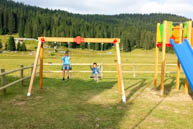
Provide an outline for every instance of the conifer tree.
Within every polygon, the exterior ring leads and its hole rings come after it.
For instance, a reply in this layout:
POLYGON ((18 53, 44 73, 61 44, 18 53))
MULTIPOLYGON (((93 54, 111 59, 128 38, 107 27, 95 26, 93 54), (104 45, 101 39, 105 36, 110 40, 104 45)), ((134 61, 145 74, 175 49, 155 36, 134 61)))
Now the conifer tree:
POLYGON ((21 51, 21 45, 19 41, 17 44, 17 51, 21 51))
POLYGON ((27 49, 25 43, 23 42, 21 46, 21 51, 27 51, 27 49))
POLYGON ((10 36, 8 42, 8 50, 13 51, 17 50, 16 49, 14 38, 13 36, 10 36))
POLYGON ((3 47, 1 40, 0 38, 0 49, 4 48, 3 47))

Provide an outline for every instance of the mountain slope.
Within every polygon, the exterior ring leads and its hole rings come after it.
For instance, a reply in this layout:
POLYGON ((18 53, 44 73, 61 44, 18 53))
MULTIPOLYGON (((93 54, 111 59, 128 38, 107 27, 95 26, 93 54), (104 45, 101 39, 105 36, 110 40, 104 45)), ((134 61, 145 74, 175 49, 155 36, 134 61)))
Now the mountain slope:
MULTIPOLYGON (((85 37, 120 37, 122 42, 121 43, 121 50, 125 51, 129 51, 135 48, 139 48, 150 49, 154 47, 156 23, 164 20, 181 21, 185 21, 188 19, 176 15, 166 14, 131 14, 109 15, 85 15, 75 14, 69 13, 65 11, 57 10, 42 9, 42 8, 25 5, 21 3, 17 3, 9 0, 0 0, 0 34, 6 34, 19 33, 19 37, 29 37, 36 38, 39 36, 49 36, 70 37, 74 37, 79 35, 85 37)), ((74 44, 72 47, 76 47, 87 48, 87 44, 82 44, 79 46, 74 44)), ((90 46, 94 49, 99 50, 101 46, 98 44, 90 46)), ((105 45, 105 49, 108 49, 112 45, 105 45)))

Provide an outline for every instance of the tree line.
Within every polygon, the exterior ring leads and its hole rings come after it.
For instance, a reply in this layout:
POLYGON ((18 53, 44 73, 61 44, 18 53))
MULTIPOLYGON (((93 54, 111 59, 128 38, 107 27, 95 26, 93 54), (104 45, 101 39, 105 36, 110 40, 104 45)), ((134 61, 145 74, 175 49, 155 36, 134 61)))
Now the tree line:
MULTIPOLYGON (((10 36, 8 40, 5 44, 4 50, 15 51, 27 51, 27 48, 24 42, 21 43, 19 42, 16 44, 13 36, 10 36)), ((3 47, 2 41, 0 39, 0 49, 4 48, 3 47)))
MULTIPOLYGON (((65 11, 57 10, 42 9, 42 8, 25 5, 21 3, 17 3, 9 0, 0 0, 0 34, 8 34, 19 33, 19 37, 36 38, 40 36, 65 37, 73 37, 80 36, 84 37, 103 38, 110 38, 114 37, 121 38, 121 47, 120 47, 122 51, 130 51, 136 48, 140 48, 148 50, 155 47, 156 23, 159 22, 163 22, 163 20, 179 21, 182 22, 187 20, 187 18, 175 15, 169 14, 131 14, 109 15, 87 15, 73 14, 65 11)), ((73 44, 69 47, 76 48, 81 48, 83 49, 88 48, 88 44, 83 44, 79 45, 73 44)), ((102 46, 99 44, 91 44, 91 49, 100 50, 102 46)), ((113 44, 104 44, 104 50, 111 48, 113 44)))

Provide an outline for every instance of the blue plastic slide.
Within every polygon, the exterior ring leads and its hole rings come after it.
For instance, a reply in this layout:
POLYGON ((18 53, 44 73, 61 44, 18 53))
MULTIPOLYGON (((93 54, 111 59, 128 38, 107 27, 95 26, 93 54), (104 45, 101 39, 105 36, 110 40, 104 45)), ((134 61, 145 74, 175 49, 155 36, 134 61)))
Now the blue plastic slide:
POLYGON ((193 92, 193 50, 190 44, 186 38, 183 43, 180 44, 176 44, 172 38, 170 41, 170 42, 172 46, 173 46, 177 56, 179 60, 183 70, 188 80, 190 86, 193 92))

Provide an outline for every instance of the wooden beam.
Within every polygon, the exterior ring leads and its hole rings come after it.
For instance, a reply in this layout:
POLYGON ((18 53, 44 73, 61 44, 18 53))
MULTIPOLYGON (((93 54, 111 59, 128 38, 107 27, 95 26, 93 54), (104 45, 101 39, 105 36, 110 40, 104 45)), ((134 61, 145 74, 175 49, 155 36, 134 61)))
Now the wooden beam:
POLYGON ((119 90, 121 90, 122 94, 122 102, 125 103, 126 103, 126 99, 124 85, 122 73, 121 65, 121 61, 120 50, 119 45, 120 44, 116 43, 116 47, 117 61, 117 66, 118 80, 119 90))
MULTIPOLYGON (((188 31, 187 38, 189 42, 190 44, 191 42, 192 38, 191 40, 192 36, 192 21, 189 21, 188 24, 188 31)), ((188 93, 188 91, 189 85, 188 80, 186 76, 185 83, 185 91, 184 92, 186 96, 188 93)), ((190 45, 193 47, 193 44, 190 45)))
POLYGON ((159 48, 157 47, 158 41, 158 36, 160 35, 157 35, 161 33, 158 33, 160 24, 159 22, 157 25, 157 31, 156 38, 156 42, 155 55, 155 60, 154 73, 154 86, 156 90, 157 86, 157 82, 158 70, 158 65, 159 57, 158 59, 159 52, 159 48))
MULTIPOLYGON (((176 90, 178 91, 179 90, 180 80, 180 68, 181 68, 179 60, 177 58, 177 66, 176 79, 176 90)), ((179 29, 179 42, 182 43, 183 39, 183 24, 180 24, 179 29)))
POLYGON ((115 39, 116 41, 117 39, 117 43, 120 43, 120 39, 118 38, 85 38, 85 42, 94 43, 113 43, 115 39))
POLYGON ((165 75, 165 66, 166 60, 165 62, 166 49, 166 45, 164 44, 166 44, 168 39, 166 38, 168 38, 168 34, 170 34, 166 31, 168 31, 168 22, 166 21, 164 21, 163 26, 164 26, 163 35, 163 40, 162 55, 162 59, 161 74, 161 93, 160 93, 163 97, 164 93, 164 83, 165 79, 164 81, 165 75))
POLYGON ((189 85, 188 80, 189 79, 185 78, 185 83, 184 94, 187 95, 188 93, 188 89, 189 85))
POLYGON ((27 96, 31 96, 32 88, 33 88, 33 84, 35 76, 37 66, 38 62, 39 55, 41 46, 41 41, 39 41, 38 45, 35 59, 33 67, 33 69, 30 82, 28 90, 27 96))
MULTIPOLYGON (((95 43, 113 43, 115 39, 116 41, 117 39, 117 43, 120 43, 120 39, 118 38, 84 38, 84 42, 95 43)), ((69 37, 65 38, 59 37, 43 37, 45 39, 45 42, 67 42, 71 43, 74 42, 74 38, 69 37)), ((39 36, 38 40, 39 40, 40 42, 42 37, 40 37, 39 36)))
POLYGON ((43 43, 41 44, 40 53, 40 81, 39 88, 42 88, 43 82, 43 43))
MULTIPOLYGON (((192 21, 189 21, 188 24, 188 31, 187 38, 190 44, 192 41, 192 21)), ((190 45, 193 47, 193 44, 190 45)))
POLYGON ((67 38, 57 37, 39 37, 38 40, 41 41, 41 38, 44 38, 45 42, 74 42, 74 38, 66 37, 67 38))
POLYGON ((191 41, 191 45, 193 45, 193 28, 192 28, 191 41))

